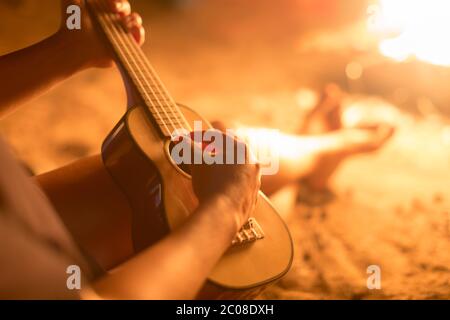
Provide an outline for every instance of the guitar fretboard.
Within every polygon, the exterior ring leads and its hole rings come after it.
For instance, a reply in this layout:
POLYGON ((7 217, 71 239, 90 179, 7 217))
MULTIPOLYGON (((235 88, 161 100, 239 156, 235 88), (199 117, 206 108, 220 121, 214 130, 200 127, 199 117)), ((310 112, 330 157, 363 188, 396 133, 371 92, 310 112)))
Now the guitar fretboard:
POLYGON ((118 14, 111 13, 105 0, 89 0, 88 3, 93 13, 115 51, 121 65, 126 73, 150 112, 161 133, 169 138, 176 129, 186 129, 192 131, 188 123, 175 102, 149 62, 142 50, 133 37, 124 27, 121 22, 118 14))

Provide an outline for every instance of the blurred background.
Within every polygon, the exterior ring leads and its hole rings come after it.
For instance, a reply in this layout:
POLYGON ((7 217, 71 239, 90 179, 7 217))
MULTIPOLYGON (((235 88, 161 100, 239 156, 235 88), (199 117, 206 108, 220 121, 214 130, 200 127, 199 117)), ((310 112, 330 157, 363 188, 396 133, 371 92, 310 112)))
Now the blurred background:
MULTIPOLYGON (((133 8, 143 16, 148 35, 144 50, 176 100, 190 106, 208 118, 279 129, 294 133, 303 116, 317 100, 323 87, 330 82, 338 83, 348 94, 344 102, 344 121, 350 126, 361 121, 390 123, 397 127, 396 135, 383 150, 374 155, 358 157, 346 162, 331 181, 338 198, 326 208, 327 215, 305 214, 306 209, 294 201, 296 187, 292 186, 276 195, 274 201, 293 232, 296 249, 295 265, 285 278, 266 292, 263 297, 295 299, 334 298, 450 298, 450 89, 450 2, 442 0, 131 0, 133 8), (366 268, 374 263, 382 269, 382 290, 368 290, 366 268)), ((48 171, 82 157, 99 152, 102 140, 125 111, 126 98, 119 74, 112 70, 90 70, 76 76, 0 121, 0 133, 13 147, 18 156, 37 173, 48 171)), ((0 0, 0 54, 14 51, 41 40, 57 30, 60 17, 59 0, 0 0)))

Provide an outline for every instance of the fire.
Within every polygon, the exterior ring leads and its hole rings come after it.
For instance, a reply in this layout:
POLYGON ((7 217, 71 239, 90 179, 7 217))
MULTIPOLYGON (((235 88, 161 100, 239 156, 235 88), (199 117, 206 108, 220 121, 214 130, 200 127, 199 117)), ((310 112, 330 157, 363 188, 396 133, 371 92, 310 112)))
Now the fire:
POLYGON ((404 61, 412 57, 435 65, 450 66, 450 43, 449 39, 450 25, 450 1, 446 0, 379 0, 379 5, 370 8, 373 14, 371 21, 371 27, 374 31, 384 33, 390 33, 391 37, 386 38, 380 41, 379 49, 382 54, 398 61, 404 61))

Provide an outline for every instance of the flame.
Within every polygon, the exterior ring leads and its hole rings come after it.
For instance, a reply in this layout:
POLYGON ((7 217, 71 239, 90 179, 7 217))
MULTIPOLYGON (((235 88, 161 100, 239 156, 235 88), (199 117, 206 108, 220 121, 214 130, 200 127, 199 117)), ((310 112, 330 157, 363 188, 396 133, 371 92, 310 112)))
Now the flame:
POLYGON ((398 61, 404 61, 412 57, 435 65, 450 66, 450 43, 449 39, 450 23, 450 0, 379 0, 379 5, 376 7, 373 19, 371 19, 371 26, 375 31, 386 33, 395 33, 395 35, 381 41, 379 45, 379 49, 382 54, 398 61))

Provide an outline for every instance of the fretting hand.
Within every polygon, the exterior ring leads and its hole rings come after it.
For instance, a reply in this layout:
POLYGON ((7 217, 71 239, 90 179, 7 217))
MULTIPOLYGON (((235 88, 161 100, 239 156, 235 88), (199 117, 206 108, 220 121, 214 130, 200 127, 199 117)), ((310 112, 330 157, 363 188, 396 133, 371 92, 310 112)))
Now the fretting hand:
MULTIPOLYGON (((62 10, 62 20, 59 32, 64 40, 69 42, 75 51, 82 56, 84 67, 109 67, 113 65, 112 55, 107 45, 95 27, 86 7, 86 1, 78 0, 61 0, 62 10), (66 10, 71 5, 78 5, 81 9, 81 30, 69 30, 66 25, 66 20, 68 16, 66 10)), ((137 43, 141 45, 145 42, 145 30, 142 25, 142 19, 138 13, 132 12, 130 4, 127 0, 99 0, 98 3, 103 3, 106 9, 112 12, 120 14, 124 24, 132 34, 137 43)))

